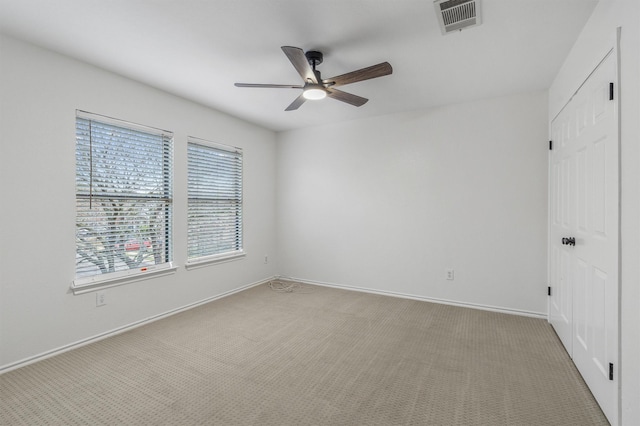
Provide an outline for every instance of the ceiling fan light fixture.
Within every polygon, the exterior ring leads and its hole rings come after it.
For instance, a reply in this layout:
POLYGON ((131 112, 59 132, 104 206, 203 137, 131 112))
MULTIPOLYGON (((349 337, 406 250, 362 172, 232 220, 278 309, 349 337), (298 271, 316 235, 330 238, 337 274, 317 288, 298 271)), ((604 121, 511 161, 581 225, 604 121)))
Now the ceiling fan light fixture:
POLYGON ((303 97, 308 100, 318 100, 323 99, 327 96, 327 92, 323 89, 318 86, 310 86, 303 91, 303 97))

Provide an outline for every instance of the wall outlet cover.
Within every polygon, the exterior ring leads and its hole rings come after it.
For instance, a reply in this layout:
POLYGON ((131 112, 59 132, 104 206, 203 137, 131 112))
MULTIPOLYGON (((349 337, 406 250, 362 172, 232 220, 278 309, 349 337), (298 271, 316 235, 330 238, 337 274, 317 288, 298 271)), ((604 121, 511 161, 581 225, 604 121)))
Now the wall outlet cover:
POLYGON ((97 307, 106 305, 106 292, 104 291, 99 291, 97 292, 96 293, 96 305, 97 307))

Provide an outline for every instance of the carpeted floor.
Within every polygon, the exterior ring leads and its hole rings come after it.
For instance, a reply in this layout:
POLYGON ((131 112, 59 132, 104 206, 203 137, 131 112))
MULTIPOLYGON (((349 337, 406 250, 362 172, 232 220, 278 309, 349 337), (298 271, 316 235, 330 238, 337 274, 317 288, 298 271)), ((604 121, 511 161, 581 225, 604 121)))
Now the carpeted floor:
POLYGON ((5 374, 0 377, 0 425, 458 425, 599 425, 608 423, 548 323, 543 320, 308 285, 291 293, 274 292, 268 285, 263 285, 5 374))

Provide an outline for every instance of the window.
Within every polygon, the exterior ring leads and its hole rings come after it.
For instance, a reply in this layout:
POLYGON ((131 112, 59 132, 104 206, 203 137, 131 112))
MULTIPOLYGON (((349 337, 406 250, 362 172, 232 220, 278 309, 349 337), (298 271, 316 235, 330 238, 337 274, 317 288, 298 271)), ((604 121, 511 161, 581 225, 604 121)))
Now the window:
POLYGON ((241 149, 219 145, 194 138, 189 138, 188 145, 188 263, 196 263, 231 258, 243 254, 242 231, 242 168, 243 158, 241 149))
POLYGON ((172 254, 171 233, 172 211, 172 133, 79 111, 76 118, 76 278, 72 288, 83 288, 107 281, 122 280, 145 274, 153 274, 171 267, 172 254))

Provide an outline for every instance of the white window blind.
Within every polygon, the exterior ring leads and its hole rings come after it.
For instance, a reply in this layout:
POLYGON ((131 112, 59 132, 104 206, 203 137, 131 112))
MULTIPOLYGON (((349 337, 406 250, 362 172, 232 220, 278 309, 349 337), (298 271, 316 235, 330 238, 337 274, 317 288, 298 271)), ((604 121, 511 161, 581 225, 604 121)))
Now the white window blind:
POLYGON ((217 145, 194 138, 189 138, 188 145, 188 260, 225 257, 243 253, 242 232, 242 172, 243 158, 241 149, 217 145))
POLYGON ((171 231, 172 215, 172 133, 78 111, 76 119, 76 280, 73 285, 80 285, 100 279, 108 279, 145 273, 154 270, 157 266, 170 264, 172 257, 171 231))

